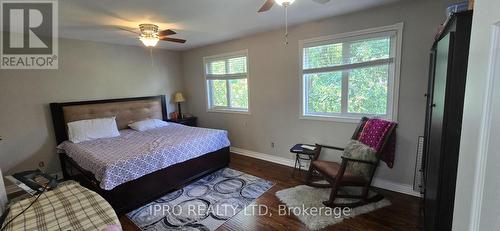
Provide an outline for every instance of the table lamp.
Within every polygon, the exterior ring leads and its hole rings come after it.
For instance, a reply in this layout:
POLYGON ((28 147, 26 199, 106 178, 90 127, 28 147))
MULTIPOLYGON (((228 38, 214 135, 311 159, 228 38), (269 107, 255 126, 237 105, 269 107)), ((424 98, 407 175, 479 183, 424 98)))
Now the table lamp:
POLYGON ((174 103, 175 101, 178 105, 178 111, 179 117, 177 118, 182 119, 183 119, 183 116, 181 110, 181 102, 185 102, 185 99, 182 93, 181 92, 177 92, 176 94, 175 92, 174 99, 174 103))

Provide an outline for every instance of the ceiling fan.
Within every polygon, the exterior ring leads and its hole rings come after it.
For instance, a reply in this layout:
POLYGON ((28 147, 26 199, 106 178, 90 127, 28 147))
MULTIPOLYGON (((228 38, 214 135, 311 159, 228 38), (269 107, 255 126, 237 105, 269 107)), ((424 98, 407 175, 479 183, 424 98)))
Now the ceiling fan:
POLYGON ((183 39, 182 39, 167 37, 171 35, 177 34, 176 32, 170 29, 159 31, 159 27, 157 25, 153 24, 140 24, 139 27, 140 33, 134 30, 126 28, 120 27, 119 28, 119 29, 133 33, 139 35, 139 40, 147 47, 152 47, 156 46, 159 41, 165 41, 177 43, 184 43, 187 41, 183 39))
MULTIPOLYGON (((288 7, 296 1, 294 0, 266 0, 259 10, 257 11, 260 13, 265 12, 270 10, 275 3, 279 5, 284 7, 285 11, 285 36, 284 34, 285 40, 285 45, 288 45, 288 7)), ((325 4, 331 0, 311 0, 313 1, 321 4, 325 4)))
MULTIPOLYGON (((287 7, 291 5, 291 4, 295 2, 295 0, 266 0, 259 10, 258 11, 259 13, 268 11, 269 10, 270 10, 275 3, 281 6, 287 7)), ((311 0, 317 3, 324 4, 330 1, 331 0, 311 0)))

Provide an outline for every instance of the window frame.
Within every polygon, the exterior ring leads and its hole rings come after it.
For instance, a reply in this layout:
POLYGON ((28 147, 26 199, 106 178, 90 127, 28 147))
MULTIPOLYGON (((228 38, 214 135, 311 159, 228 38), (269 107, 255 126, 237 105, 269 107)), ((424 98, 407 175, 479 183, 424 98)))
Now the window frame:
POLYGON ((400 78, 401 56, 403 29, 404 23, 397 23, 397 24, 386 26, 320 37, 309 39, 299 40, 299 59, 300 99, 301 104, 299 118, 301 119, 330 121, 352 123, 358 123, 360 118, 364 116, 369 116, 383 118, 394 121, 398 121, 399 86, 400 78), (379 115, 355 113, 346 113, 347 109, 348 91, 348 79, 344 71, 342 75, 342 84, 341 113, 311 113, 307 112, 308 99, 305 74, 329 72, 337 70, 346 70, 351 68, 374 67, 377 63, 386 64, 388 60, 393 60, 389 64, 388 95, 387 102, 387 114, 383 116, 379 115), (304 70, 304 48, 359 40, 386 36, 391 34, 395 40, 391 44, 391 54, 389 58, 376 60, 353 64, 344 64, 331 67, 313 68, 304 70))
POLYGON ((249 60, 248 49, 232 52, 203 57, 203 67, 205 82, 206 111, 209 112, 232 113, 241 114, 250 114, 250 83, 249 64, 249 60), (247 79, 248 108, 244 108, 230 107, 230 89, 229 80, 233 79, 247 79), (226 72, 228 69, 228 64, 227 60, 239 57, 246 57, 246 73, 226 74, 210 74, 210 67, 209 63, 216 61, 222 60, 226 61, 226 72), (211 90, 211 81, 208 80, 226 80, 226 86, 228 106, 227 107, 221 106, 213 106, 213 99, 211 90))

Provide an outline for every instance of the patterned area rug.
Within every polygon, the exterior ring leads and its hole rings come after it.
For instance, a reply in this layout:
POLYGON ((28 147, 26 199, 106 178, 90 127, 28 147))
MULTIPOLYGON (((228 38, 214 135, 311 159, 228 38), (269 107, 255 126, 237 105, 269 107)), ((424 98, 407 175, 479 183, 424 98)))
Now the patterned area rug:
MULTIPOLYGON (((311 230, 317 230, 341 222, 345 219, 354 217, 361 214, 367 213, 386 206, 391 205, 390 201, 383 199, 377 202, 372 203, 343 211, 342 208, 329 209, 321 203, 328 200, 331 190, 327 188, 315 188, 304 185, 300 185, 295 187, 286 189, 276 192, 276 196, 286 205, 288 213, 294 215, 311 230)), ((342 194, 358 194, 357 189, 344 187, 341 191, 342 194)), ((354 199, 337 199, 335 203, 347 203, 354 202, 354 199)), ((370 192, 370 197, 375 195, 375 192, 370 192)))
POLYGON ((250 175, 229 168, 225 168, 209 175, 187 186, 180 190, 170 193, 155 201, 127 214, 131 221, 135 223, 141 230, 146 231, 181 230, 214 230, 239 212, 273 186, 272 182, 250 175))

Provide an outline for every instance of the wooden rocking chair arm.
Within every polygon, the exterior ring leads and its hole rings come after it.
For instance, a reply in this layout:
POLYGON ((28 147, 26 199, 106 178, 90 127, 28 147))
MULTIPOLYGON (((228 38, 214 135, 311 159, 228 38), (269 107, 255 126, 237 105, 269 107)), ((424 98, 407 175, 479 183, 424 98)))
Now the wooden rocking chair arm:
POLYGON ((313 160, 317 160, 321 154, 322 148, 332 149, 340 151, 344 151, 344 148, 340 148, 338 147, 325 145, 319 144, 315 144, 316 147, 315 154, 312 159, 313 160))
POLYGON ((342 160, 352 161, 353 162, 357 162, 361 163, 368 164, 376 166, 377 164, 378 163, 369 161, 354 159, 342 156, 341 155, 342 160))
POLYGON ((337 147, 333 146, 324 145, 320 144, 316 144, 316 145, 321 147, 324 148, 332 149, 342 151, 344 151, 344 148, 337 147))

